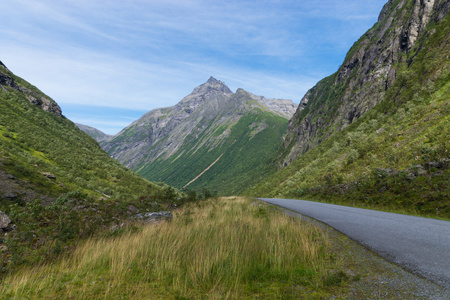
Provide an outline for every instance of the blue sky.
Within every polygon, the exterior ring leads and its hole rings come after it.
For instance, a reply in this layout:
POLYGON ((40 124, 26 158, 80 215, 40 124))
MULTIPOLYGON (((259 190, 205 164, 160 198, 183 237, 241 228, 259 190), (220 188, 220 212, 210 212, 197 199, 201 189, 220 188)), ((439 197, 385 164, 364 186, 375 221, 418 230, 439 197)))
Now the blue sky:
POLYGON ((151 109, 174 105, 211 76, 223 81, 234 91, 238 88, 266 97, 290 99, 297 103, 318 80, 335 72, 353 43, 376 22, 380 11, 387 0, 317 0, 313 1, 277 0, 250 1, 246 0, 94 0, 2 0, 0 12, 0 60, 13 72, 36 86, 59 103, 65 116, 74 121, 95 127, 113 135, 151 109))

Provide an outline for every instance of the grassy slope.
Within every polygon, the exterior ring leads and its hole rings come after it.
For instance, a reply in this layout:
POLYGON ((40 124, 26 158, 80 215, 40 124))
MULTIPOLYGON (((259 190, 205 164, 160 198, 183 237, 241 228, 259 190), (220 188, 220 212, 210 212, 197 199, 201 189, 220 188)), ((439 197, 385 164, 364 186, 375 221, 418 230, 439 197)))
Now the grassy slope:
POLYGON ((333 258, 323 231, 282 215, 279 211, 267 206, 249 205, 250 201, 243 199, 228 199, 197 204, 188 206, 179 211, 172 222, 143 228, 137 232, 132 232, 117 239, 108 238, 88 241, 79 247, 73 255, 59 262, 47 265, 35 270, 24 270, 13 277, 6 278, 0 289, 0 294, 16 298, 72 298, 80 299, 105 297, 110 298, 178 298, 187 297, 200 298, 204 297, 215 298, 278 297, 284 295, 288 298, 302 296, 329 296, 333 288, 349 276, 339 272, 340 263, 333 258))
POLYGON ((228 198, 190 204, 177 212, 172 222, 135 228, 116 238, 91 239, 79 245, 72 255, 68 255, 58 261, 35 268, 25 268, 12 276, 6 277, 0 287, 0 298, 17 299, 171 299, 379 299, 416 299, 445 298, 445 291, 387 262, 356 243, 334 231, 315 227, 308 223, 283 215, 279 209, 242 198, 228 198))
MULTIPOLYGON (((0 174, 2 181, 0 185, 0 210, 6 212, 16 225, 15 230, 0 238, 6 247, 0 253, 0 271, 10 270, 13 266, 28 262, 40 261, 53 255, 62 252, 64 248, 82 237, 94 234, 97 230, 128 216, 128 205, 133 205, 139 209, 162 209, 158 203, 172 200, 178 194, 173 188, 157 185, 146 180, 109 157, 94 140, 80 130, 70 121, 63 117, 58 117, 33 105, 26 99, 24 94, 11 88, 0 89, 0 174), (52 173, 56 178, 47 178, 43 173, 52 173), (18 198, 7 198, 8 193, 14 193, 18 198)), ((17 83, 43 96, 47 97, 36 88, 2 68, 3 72, 13 77, 17 83)))
POLYGON ((407 59, 414 58, 411 65, 402 65, 393 86, 387 91, 385 99, 360 119, 296 160, 293 164, 248 190, 248 195, 317 199, 355 205, 390 209, 441 217, 450 218, 450 180, 448 165, 450 142, 450 75, 448 55, 450 51, 450 16, 437 24, 428 25, 435 31, 431 36, 422 38, 408 55, 407 59), (421 164, 427 172, 421 176, 413 176, 420 168, 421 164), (430 162, 441 162, 440 166, 425 164, 430 162))
MULTIPOLYGON (((153 181, 163 181, 180 189, 198 175, 223 154, 219 161, 196 181, 187 187, 194 190, 204 188, 222 194, 231 195, 239 192, 260 179, 262 174, 274 171, 271 167, 271 161, 281 144, 281 137, 287 127, 287 120, 270 113, 255 109, 245 114, 231 129, 231 133, 222 144, 212 149, 205 147, 195 151, 195 145, 199 144, 199 139, 192 139, 181 149, 167 160, 160 159, 138 170, 141 175, 153 181), (267 128, 251 137, 251 124, 259 124, 263 122, 267 124, 267 128)), ((219 135, 228 128, 217 128, 216 134, 219 135)))
MULTIPOLYGON (((0 122, 0 143, 3 160, 3 169, 27 180, 38 187, 44 185, 43 193, 47 193, 51 196, 58 196, 61 191, 66 191, 80 190, 90 195, 99 197, 103 193, 110 195, 114 199, 124 199, 133 195, 157 195, 161 188, 154 184, 145 180, 122 166, 116 161, 110 158, 98 145, 94 140, 80 130, 70 121, 63 117, 57 117, 30 104, 23 94, 11 88, 8 92, 0 90, 0 103, 1 107, 0 122), (56 175, 57 179, 50 184, 48 180, 40 172, 50 172, 56 175), (10 158, 5 160, 5 156, 10 158)), ((19 79, 18 83, 30 88, 30 85, 19 79)), ((42 95, 40 91, 33 87, 35 91, 42 95)))

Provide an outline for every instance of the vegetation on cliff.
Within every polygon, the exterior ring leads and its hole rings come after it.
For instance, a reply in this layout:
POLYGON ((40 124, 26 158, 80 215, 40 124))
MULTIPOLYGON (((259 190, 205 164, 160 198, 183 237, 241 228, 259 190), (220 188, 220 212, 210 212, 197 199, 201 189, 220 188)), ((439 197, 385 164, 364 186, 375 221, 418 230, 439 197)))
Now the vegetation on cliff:
MULTIPOLYGON (((307 151, 290 165, 246 192, 250 195, 313 199, 385 209, 390 209, 441 217, 450 218, 450 178, 449 174, 450 142, 450 62, 448 56, 450 52, 450 17, 448 13, 438 22, 431 22, 411 50, 398 53, 401 57, 397 66, 397 75, 391 86, 385 91, 382 101, 349 125, 330 137, 318 143, 316 147, 307 151)), ((323 93, 332 88, 324 80, 317 88, 321 88, 323 93)), ((362 47, 357 43, 352 49, 362 47)))

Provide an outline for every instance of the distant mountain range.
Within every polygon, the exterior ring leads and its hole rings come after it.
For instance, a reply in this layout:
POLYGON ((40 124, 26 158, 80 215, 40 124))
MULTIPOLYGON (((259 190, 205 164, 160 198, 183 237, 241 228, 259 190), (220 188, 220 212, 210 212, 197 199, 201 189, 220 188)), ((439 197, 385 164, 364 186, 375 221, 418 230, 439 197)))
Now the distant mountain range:
POLYGON ((111 135, 109 135, 96 128, 81 124, 77 123, 75 123, 76 126, 83 131, 93 138, 98 142, 105 140, 113 136, 111 135))
MULTIPOLYGON (((176 106, 152 110, 111 138, 104 139, 99 143, 111 156, 150 180, 164 182, 179 188, 184 187, 194 189, 206 188, 222 194, 234 194, 254 183, 270 169, 271 161, 275 156, 282 142, 282 137, 286 130, 288 119, 294 114, 296 106, 291 100, 279 99, 270 99, 238 89, 234 94, 223 82, 211 77, 207 82, 195 88, 192 93, 184 98, 176 106)), ((98 139, 98 133, 81 128, 98 139)))

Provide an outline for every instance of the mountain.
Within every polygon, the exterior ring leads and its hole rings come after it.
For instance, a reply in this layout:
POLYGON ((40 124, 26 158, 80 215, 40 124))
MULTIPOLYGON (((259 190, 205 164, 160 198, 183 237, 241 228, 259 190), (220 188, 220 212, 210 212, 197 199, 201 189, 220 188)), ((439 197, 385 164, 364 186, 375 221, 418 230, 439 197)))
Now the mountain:
POLYGON ((109 135, 95 128, 85 125, 77 123, 74 124, 81 130, 93 138, 98 142, 105 140, 111 137, 111 135, 109 135))
MULTIPOLYGON (((80 130, 69 120, 62 115, 61 109, 56 102, 36 88, 11 72, 1 62, 0 67, 0 101, 1 108, 0 121, 1 171, 5 173, 12 173, 17 180, 26 180, 21 185, 25 186, 43 196, 56 197, 61 193, 76 190, 85 192, 93 197, 101 198, 105 193, 115 199, 115 191, 121 190, 130 195, 136 192, 146 194, 158 193, 161 188, 149 182, 125 168, 107 155, 90 137, 80 130), (56 180, 50 180, 41 173, 51 173, 56 176, 56 180), (39 189, 38 186, 45 186, 47 189, 39 189), (128 180, 133 186, 128 186, 128 180), (121 183, 116 182, 121 178, 121 183)), ((26 190, 13 191, 26 201, 31 198, 26 190)))
POLYGON ((195 88, 192 93, 185 97, 175 106, 150 111, 109 140, 104 141, 100 144, 111 156, 150 180, 161 181, 179 188, 199 189, 204 188, 223 194, 235 193, 261 177, 266 171, 282 142, 282 136, 287 127, 288 117, 294 113, 295 107, 291 100, 271 99, 251 94, 239 88, 234 94, 223 82, 211 77, 207 82, 195 88))
POLYGON ((108 228, 113 224, 122 222, 132 214, 142 210, 160 210, 162 203, 177 201, 182 195, 171 187, 150 182, 120 164, 101 149, 97 142, 80 130, 69 120, 62 115, 61 109, 57 103, 38 89, 14 74, 0 61, 0 262, 0 274, 15 266, 28 262, 38 262, 63 252, 81 238, 91 236, 101 229, 108 228))
MULTIPOLYGON (((431 0, 427 1, 411 0, 390 0, 384 7, 378 18, 378 22, 357 41, 347 54, 344 62, 336 73, 322 80, 304 96, 294 116, 289 122, 289 131, 284 143, 284 150, 280 158, 280 163, 287 166, 300 155, 304 153, 332 135, 347 127, 387 97, 394 84, 403 79, 402 73, 422 57, 417 55, 432 45, 427 45, 427 39, 438 35, 433 28, 434 24, 446 21, 450 5, 449 1, 443 0, 431 0)), ((433 74, 423 74, 417 83, 424 84, 434 81, 433 74)), ((443 67, 448 60, 444 55, 445 44, 439 55, 442 59, 443 67)), ((440 72, 432 69, 423 71, 427 73, 431 71, 440 72)), ((438 59, 429 57, 430 61, 438 59)))
POLYGON ((289 123, 289 129, 277 159, 280 170, 245 193, 251 195, 317 199, 380 208, 387 208, 450 218, 450 178, 449 174, 450 106, 450 2, 446 0, 390 0, 384 7, 376 24, 353 45, 337 72, 325 78, 307 92, 289 123))

